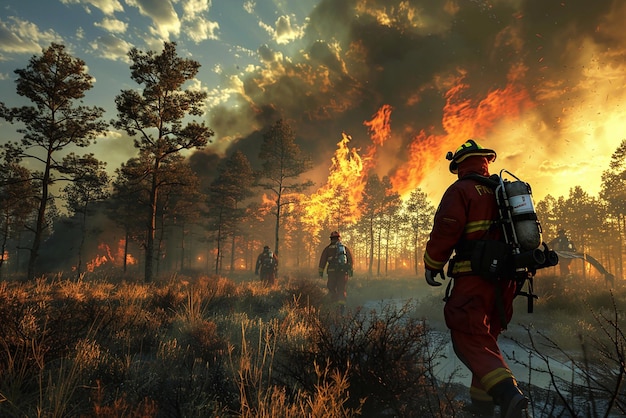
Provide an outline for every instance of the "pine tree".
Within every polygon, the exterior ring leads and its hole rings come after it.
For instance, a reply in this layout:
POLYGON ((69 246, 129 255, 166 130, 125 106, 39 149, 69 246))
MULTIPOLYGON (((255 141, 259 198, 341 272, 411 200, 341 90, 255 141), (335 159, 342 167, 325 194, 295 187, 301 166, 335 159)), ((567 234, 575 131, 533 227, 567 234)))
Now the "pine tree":
POLYGON ((237 206, 243 199, 251 195, 251 188, 254 182, 254 174, 249 161, 242 152, 236 151, 220 165, 218 177, 212 183, 209 190, 209 215, 213 220, 212 229, 218 232, 216 239, 217 245, 215 273, 219 275, 223 250, 222 242, 230 235, 231 241, 231 260, 230 264, 231 272, 234 268, 234 242, 237 231, 237 226, 244 214, 243 210, 237 206))
POLYGON ((275 204, 275 244, 274 253, 279 255, 279 236, 282 212, 285 207, 294 203, 298 200, 294 194, 304 190, 312 185, 311 181, 300 181, 299 176, 311 168, 311 163, 309 158, 303 155, 299 147, 295 142, 295 134, 289 124, 281 118, 264 134, 259 156, 262 162, 261 176, 265 179, 259 183, 263 188, 272 192, 275 204))
POLYGON ((55 175, 58 171, 57 156, 71 146, 88 147, 98 135, 104 134, 107 124, 100 119, 105 110, 98 107, 88 107, 80 104, 86 92, 93 87, 93 79, 86 71, 85 62, 68 54, 63 45, 53 43, 50 47, 44 49, 41 56, 32 56, 26 69, 14 70, 17 75, 17 93, 31 101, 34 105, 10 108, 0 102, 0 117, 12 122, 20 122, 24 126, 16 131, 24 135, 19 143, 11 142, 5 145, 6 154, 10 161, 18 162, 24 159, 29 159, 42 166, 41 172, 35 172, 34 180, 40 189, 37 213, 33 226, 29 227, 33 232, 27 276, 30 279, 34 278, 37 260, 43 238, 49 227, 49 210, 53 197, 49 188, 58 180, 55 175))
POLYGON ((82 272, 82 261, 83 251, 87 234, 87 221, 92 205, 97 202, 102 201, 109 196, 108 186, 109 182, 109 177, 105 170, 106 164, 96 159, 93 154, 87 154, 81 157, 73 153, 69 153, 63 160, 61 172, 66 173, 70 176, 71 182, 63 188, 66 200, 66 206, 69 211, 79 218, 81 234, 81 238, 78 251, 78 260, 76 270, 77 276, 80 276, 82 272))
POLYGON ((199 90, 183 89, 184 84, 195 77, 200 67, 197 61, 180 58, 177 53, 175 42, 165 42, 163 52, 157 55, 154 51, 142 52, 134 47, 128 54, 132 62, 131 69, 131 79, 143 87, 141 92, 134 89, 123 90, 115 99, 119 119, 112 122, 116 128, 124 130, 130 136, 134 138, 134 145, 149 163, 147 175, 150 183, 149 189, 148 224, 146 228, 145 265, 144 281, 148 282, 152 280, 154 264, 155 238, 158 208, 158 197, 166 170, 163 166, 168 159, 184 150, 203 148, 214 134, 205 124, 192 121, 184 124, 184 119, 189 116, 201 116, 204 112, 204 104, 207 94, 199 90))
POLYGON ((19 238, 28 220, 34 213, 37 207, 35 196, 37 195, 37 191, 32 181, 32 175, 29 170, 19 164, 5 163, 0 166, 0 278, 4 264, 7 260, 5 256, 13 257, 12 264, 17 265, 19 259, 17 249, 19 246, 19 238), (17 251, 10 255, 9 242, 14 242, 13 248, 17 251))
POLYGON ((434 206, 428 201, 427 196, 419 187, 411 192, 409 198, 403 205, 403 221, 409 226, 414 261, 413 268, 415 274, 418 274, 418 263, 421 259, 419 252, 421 249, 421 244, 427 236, 432 226, 435 210, 434 206))

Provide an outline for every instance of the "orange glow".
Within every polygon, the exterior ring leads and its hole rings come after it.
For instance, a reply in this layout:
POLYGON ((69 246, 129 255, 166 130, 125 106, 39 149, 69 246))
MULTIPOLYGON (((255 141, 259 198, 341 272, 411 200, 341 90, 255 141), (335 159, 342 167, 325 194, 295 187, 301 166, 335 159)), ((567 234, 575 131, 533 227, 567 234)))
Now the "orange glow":
POLYGON ((98 255, 86 264, 87 271, 92 272, 96 269, 95 268, 99 267, 108 261, 107 257, 103 255, 98 255))
POLYGON ((127 253, 126 260, 127 265, 133 265, 137 264, 138 261, 137 260, 133 255, 127 253))
POLYGON ((523 111, 533 107, 527 91, 514 81, 524 71, 520 67, 510 73, 509 83, 505 88, 492 90, 484 98, 477 100, 464 96, 469 87, 464 81, 464 73, 456 78, 447 92, 442 124, 446 133, 442 134, 432 134, 422 130, 413 139, 408 148, 408 160, 395 173, 391 178, 394 190, 403 196, 418 187, 427 174, 443 157, 448 150, 452 150, 469 138, 482 138, 487 135, 497 122, 502 119, 513 120, 519 117, 523 111))
POLYGON ((391 136, 391 127, 390 125, 391 113, 393 109, 390 105, 384 104, 373 117, 373 119, 369 121, 365 121, 363 124, 368 127, 371 137, 373 143, 378 146, 382 146, 387 139, 391 136))
POLYGON ((393 109, 390 105, 384 104, 373 116, 371 120, 362 123, 369 128, 368 129, 372 143, 367 149, 363 156, 364 168, 363 172, 367 173, 370 169, 375 167, 377 149, 383 146, 386 141, 391 138, 391 113, 393 109))
POLYGON ((261 197, 261 203, 258 209, 260 215, 264 217, 264 216, 268 216, 273 210, 275 211, 276 202, 275 197, 274 195, 270 196, 266 195, 268 194, 263 193, 261 197))
MULTIPOLYGON (((117 244, 117 247, 115 251, 115 255, 108 244, 102 243, 98 245, 98 254, 91 260, 86 263, 86 269, 88 272, 92 272, 97 268, 107 263, 117 267, 122 267, 123 263, 125 247, 125 239, 120 239, 117 244)), ((126 254, 126 265, 132 265, 137 264, 137 260, 132 254, 126 254)))
POLYGON ((303 204, 304 215, 303 222, 309 226, 311 232, 315 234, 325 225, 335 228, 354 223, 358 215, 358 205, 364 185, 363 178, 363 162, 356 148, 350 148, 351 137, 345 133, 342 133, 342 139, 337 144, 337 148, 333 157, 326 184, 319 188, 313 195, 309 196, 303 204))

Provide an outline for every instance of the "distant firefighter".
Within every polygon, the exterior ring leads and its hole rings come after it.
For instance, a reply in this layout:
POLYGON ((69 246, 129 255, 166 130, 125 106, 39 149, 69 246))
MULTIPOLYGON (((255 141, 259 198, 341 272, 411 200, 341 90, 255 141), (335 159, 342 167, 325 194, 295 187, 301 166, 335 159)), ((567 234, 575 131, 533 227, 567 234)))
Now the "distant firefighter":
POLYGON ((569 266, 574 259, 581 259, 584 263, 588 263, 604 276, 606 283, 612 286, 614 285, 614 275, 607 270, 598 260, 589 254, 584 252, 578 252, 576 248, 564 229, 560 229, 558 232, 558 236, 553 240, 549 244, 559 256, 560 274, 566 277, 570 275, 569 266))
MULTIPOLYGON (((558 232, 558 235, 554 240, 550 241, 549 246, 554 250, 558 252, 565 252, 576 253, 576 249, 572 241, 567 235, 566 230, 560 229, 558 232)), ((565 254, 560 254, 559 263, 560 269, 560 273, 562 276, 566 276, 570 275, 570 271, 569 266, 571 263, 573 258, 567 258, 563 256, 565 254)))
POLYGON ((331 301, 339 306, 342 311, 345 307, 347 295, 347 286, 348 278, 353 275, 353 258, 350 249, 341 242, 339 232, 333 231, 330 235, 330 244, 325 247, 321 255, 319 263, 319 276, 323 277, 325 268, 328 276, 327 285, 331 301))
POLYGON ((255 275, 260 275, 261 281, 267 285, 271 286, 275 283, 278 267, 278 259, 276 255, 271 251, 269 246, 265 245, 263 251, 263 252, 258 255, 255 270, 255 275))

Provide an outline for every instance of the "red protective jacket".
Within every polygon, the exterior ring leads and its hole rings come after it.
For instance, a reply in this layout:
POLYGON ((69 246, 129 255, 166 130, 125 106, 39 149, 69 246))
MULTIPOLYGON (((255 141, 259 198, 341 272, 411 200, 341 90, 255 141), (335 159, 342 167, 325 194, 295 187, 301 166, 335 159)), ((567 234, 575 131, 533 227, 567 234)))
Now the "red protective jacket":
MULTIPOLYGON (((502 233, 500 227, 493 224, 498 218, 498 208, 493 189, 473 179, 462 179, 467 175, 471 173, 489 177, 488 164, 487 159, 470 157, 459 166, 459 179, 448 188, 444 194, 435 215, 433 226, 424 256, 425 267, 432 270, 442 270, 457 246, 464 241, 484 239, 499 239, 502 233)), ((450 273, 452 277, 471 272, 469 260, 459 260, 450 273)))

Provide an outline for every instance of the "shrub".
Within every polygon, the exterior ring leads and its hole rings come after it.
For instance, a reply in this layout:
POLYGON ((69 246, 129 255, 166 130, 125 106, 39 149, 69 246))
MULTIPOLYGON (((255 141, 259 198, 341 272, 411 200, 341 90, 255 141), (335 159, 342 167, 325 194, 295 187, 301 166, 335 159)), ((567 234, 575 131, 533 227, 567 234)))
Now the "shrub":
POLYGON ((323 364, 340 374, 348 376, 350 387, 350 399, 345 403, 348 408, 361 408, 365 416, 381 416, 387 414, 408 417, 446 415, 448 411, 458 407, 452 402, 450 393, 438 392, 439 385, 433 374, 436 358, 441 347, 434 346, 424 321, 412 317, 415 306, 408 303, 399 309, 392 305, 382 305, 382 312, 357 310, 342 316, 332 312, 319 316, 313 313, 301 319, 312 329, 306 341, 286 338, 289 333, 282 333, 286 351, 277 367, 280 383, 283 387, 294 387, 313 394, 317 385, 315 365, 323 364))

